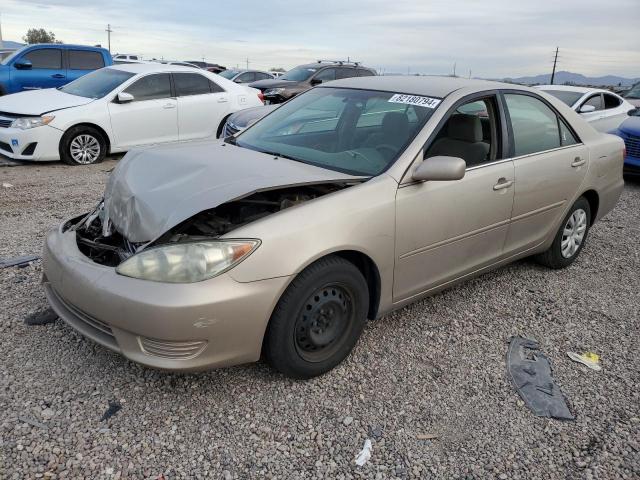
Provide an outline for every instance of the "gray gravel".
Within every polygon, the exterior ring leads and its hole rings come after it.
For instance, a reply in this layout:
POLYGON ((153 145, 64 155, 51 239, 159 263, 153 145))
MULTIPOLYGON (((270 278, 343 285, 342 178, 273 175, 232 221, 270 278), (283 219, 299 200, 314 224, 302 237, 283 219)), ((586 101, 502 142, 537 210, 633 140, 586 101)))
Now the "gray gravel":
MULTIPOLYGON (((140 367, 79 336, 60 321, 42 326, 26 326, 24 317, 47 306, 39 281, 41 274, 39 261, 26 268, 0 269, 0 478, 225 478, 638 478, 640 474, 639 314, 640 258, 640 183, 628 182, 619 206, 594 228, 579 261, 564 271, 549 271, 526 260, 491 273, 370 323, 352 356, 332 373, 310 381, 292 381, 274 373, 262 363, 192 375, 167 374, 140 367), (509 336, 518 334, 534 336, 552 361, 556 378, 578 420, 563 422, 533 417, 506 380, 504 360, 509 336), (597 351, 602 357, 603 371, 598 373, 567 359, 566 351, 597 351), (353 462, 368 437, 373 441, 372 458, 361 468, 353 462), (100 421, 112 402, 122 407, 108 419, 100 421)), ((73 168, 58 164, 0 167, 0 181, 14 186, 0 189, 0 258, 40 252, 45 233, 64 218, 85 211, 98 200, 114 160, 99 165, 73 168)))

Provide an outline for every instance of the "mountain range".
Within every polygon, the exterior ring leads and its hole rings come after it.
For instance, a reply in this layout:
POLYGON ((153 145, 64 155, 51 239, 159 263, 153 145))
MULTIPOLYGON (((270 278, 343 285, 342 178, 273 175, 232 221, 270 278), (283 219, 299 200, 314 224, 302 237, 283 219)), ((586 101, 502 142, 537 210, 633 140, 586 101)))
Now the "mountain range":
MULTIPOLYGON (((628 86, 640 82, 640 78, 627 78, 613 75, 609 75, 597 77, 589 77, 581 74, 565 71, 560 71, 555 73, 554 84, 559 85, 567 84, 597 86, 628 86)), ((521 84, 550 84, 551 74, 540 74, 542 75, 520 77, 516 78, 505 78, 501 80, 521 84)))

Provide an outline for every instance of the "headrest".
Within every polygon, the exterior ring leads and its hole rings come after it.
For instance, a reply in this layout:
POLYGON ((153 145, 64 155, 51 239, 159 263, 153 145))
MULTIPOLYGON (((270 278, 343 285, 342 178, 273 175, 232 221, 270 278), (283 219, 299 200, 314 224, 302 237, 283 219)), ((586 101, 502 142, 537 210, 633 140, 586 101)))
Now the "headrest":
POLYGON ((448 137, 454 139, 474 143, 483 141, 482 126, 480 119, 475 115, 461 114, 455 114, 448 120, 448 137))

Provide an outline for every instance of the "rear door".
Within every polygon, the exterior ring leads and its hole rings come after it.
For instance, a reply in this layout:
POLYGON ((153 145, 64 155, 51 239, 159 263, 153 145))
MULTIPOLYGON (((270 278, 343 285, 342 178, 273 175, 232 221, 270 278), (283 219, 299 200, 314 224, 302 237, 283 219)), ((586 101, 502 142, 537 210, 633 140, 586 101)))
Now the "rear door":
POLYGON ((229 95, 224 89, 204 75, 198 73, 174 72, 173 77, 178 106, 178 123, 179 137, 181 141, 194 139, 215 138, 223 119, 230 111, 229 95))
POLYGON ((515 194, 512 217, 505 246, 505 253, 517 253, 539 246, 555 229, 577 192, 587 172, 589 159, 589 152, 563 118, 546 101, 535 95, 512 91, 505 92, 504 96, 510 132, 510 145, 515 171, 515 194))
POLYGON ((125 150, 133 146, 178 141, 178 132, 177 101, 172 97, 171 88, 171 79, 169 73, 160 73, 142 76, 123 91, 134 96, 133 102, 119 104, 115 100, 109 104, 109 110, 115 146, 125 150))
POLYGON ((63 85, 67 83, 67 77, 64 62, 63 49, 54 47, 40 47, 29 51, 23 55, 20 59, 29 60, 33 66, 29 69, 19 69, 12 65, 11 74, 12 82, 16 87, 16 91, 49 88, 55 88, 63 85))
POLYGON ((72 81, 89 72, 104 67, 105 65, 103 55, 99 52, 87 50, 79 50, 69 49, 67 52, 67 81, 72 81))
POLYGON ((610 132, 616 130, 620 124, 628 117, 628 107, 625 107, 621 98, 615 95, 607 93, 603 93, 604 115, 598 122, 597 130, 604 132, 610 132))

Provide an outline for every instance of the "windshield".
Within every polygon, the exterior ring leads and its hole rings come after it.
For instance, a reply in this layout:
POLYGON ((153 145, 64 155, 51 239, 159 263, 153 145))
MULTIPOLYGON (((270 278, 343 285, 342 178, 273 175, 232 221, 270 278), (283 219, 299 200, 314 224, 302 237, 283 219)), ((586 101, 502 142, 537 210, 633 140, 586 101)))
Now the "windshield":
POLYGON ((74 95, 89 98, 97 99, 103 97, 127 80, 136 74, 112 68, 104 68, 87 74, 64 86, 59 88, 63 92, 74 95))
POLYGON ((322 87, 311 90, 292 99, 239 135, 235 141, 239 146, 337 171, 364 176, 375 176, 387 169, 402 152, 432 114, 439 103, 437 99, 396 94, 389 92, 322 87))
POLYGON ((552 95, 560 100, 567 105, 571 107, 584 95, 584 93, 578 92, 559 90, 543 90, 547 93, 552 95))
POLYGON ((7 65, 15 58, 22 54, 23 51, 27 49, 29 45, 26 46, 21 48, 17 50, 4 59, 0 62, 1 65, 7 65))
POLYGON ((636 83, 624 96, 625 98, 638 99, 640 99, 640 83, 636 83))
POLYGON ((307 80, 310 76, 318 70, 317 68, 297 67, 291 70, 290 70, 280 77, 279 78, 280 80, 299 81, 303 81, 307 80))
POLYGON ((217 75, 219 75, 227 79, 230 79, 237 75, 237 74, 241 72, 234 70, 226 70, 221 72, 217 75))

